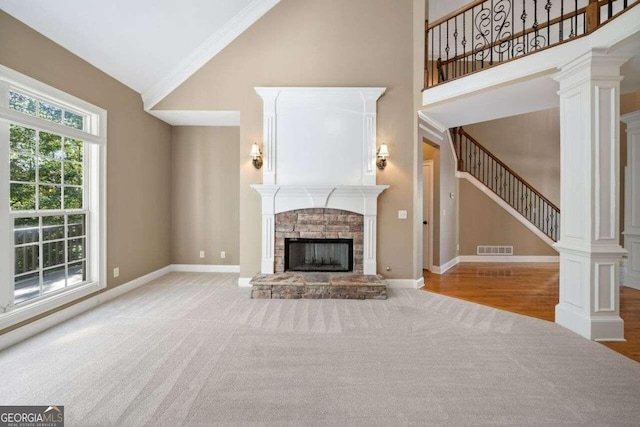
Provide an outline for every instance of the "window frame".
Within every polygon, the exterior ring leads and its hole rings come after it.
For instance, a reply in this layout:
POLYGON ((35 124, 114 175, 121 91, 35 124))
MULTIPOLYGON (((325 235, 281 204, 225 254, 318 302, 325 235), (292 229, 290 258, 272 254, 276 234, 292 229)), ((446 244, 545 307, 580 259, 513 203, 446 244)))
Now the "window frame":
POLYGON ((106 265, 106 148, 107 111, 103 109, 13 70, 0 64, 0 164, 7 166, 0 168, 0 330, 32 318, 105 288, 107 284, 106 265), (9 204, 10 196, 10 172, 9 163, 10 155, 9 132, 10 124, 13 124, 70 138, 84 141, 84 199, 85 207, 89 212, 86 218, 86 282, 28 300, 16 305, 14 301, 14 226, 13 221, 16 216, 43 215, 44 211, 11 211, 9 204), (84 117, 84 130, 64 125, 64 111, 61 124, 9 108, 9 94, 11 90, 84 117))

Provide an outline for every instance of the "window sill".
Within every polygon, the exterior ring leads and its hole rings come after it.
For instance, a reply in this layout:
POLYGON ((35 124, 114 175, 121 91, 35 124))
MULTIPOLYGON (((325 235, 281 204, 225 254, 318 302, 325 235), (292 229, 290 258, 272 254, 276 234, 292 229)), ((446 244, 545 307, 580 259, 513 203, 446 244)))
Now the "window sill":
POLYGON ((96 282, 91 282, 64 292, 23 305, 25 306, 15 307, 9 312, 0 314, 0 331, 14 325, 33 318, 54 309, 96 292, 105 287, 96 282))

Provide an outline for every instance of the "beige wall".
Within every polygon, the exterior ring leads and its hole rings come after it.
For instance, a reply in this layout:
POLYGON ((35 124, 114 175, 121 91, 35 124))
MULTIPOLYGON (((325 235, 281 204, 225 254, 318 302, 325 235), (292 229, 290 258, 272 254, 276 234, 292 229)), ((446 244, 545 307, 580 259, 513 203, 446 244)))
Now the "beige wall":
POLYGON ((192 264, 239 265, 239 182, 238 165, 240 161, 238 147, 240 135, 238 127, 174 127, 172 132, 171 153, 172 198, 171 257, 173 264, 192 264), (226 251, 225 260, 220 257, 220 251, 226 251), (199 258, 200 251, 205 251, 205 258, 199 258))
POLYGON ((391 185, 379 198, 378 269, 390 278, 409 278, 413 276, 414 217, 407 220, 397 220, 397 210, 404 209, 413 212, 414 187, 420 148, 415 141, 414 73, 413 50, 413 2, 409 0, 323 0, 283 0, 159 104, 154 108, 167 109, 240 110, 241 117, 238 172, 240 176, 240 255, 241 277, 250 277, 260 271, 261 245, 260 196, 248 186, 262 181, 262 172, 254 170, 249 155, 251 144, 255 141, 262 142, 262 102, 254 90, 254 86, 385 86, 388 90, 378 103, 378 138, 389 145, 391 156, 386 170, 378 172, 377 183, 391 185))
POLYGON ((553 203, 559 206, 560 200, 560 135, 559 110, 555 108, 466 126, 463 128, 480 143, 531 184, 553 203))
POLYGON ((15 70, 108 110, 107 179, 107 254, 108 288, 112 288, 170 264, 170 126, 149 115, 143 111, 140 95, 0 10, 0 63, 15 70), (120 267, 120 278, 113 278, 111 272, 114 267, 120 267))
POLYGON ((507 245, 514 246, 514 255, 521 256, 558 256, 557 252, 532 233, 505 210, 491 200, 483 193, 465 179, 459 179, 460 195, 460 255, 477 255, 476 245, 507 245))

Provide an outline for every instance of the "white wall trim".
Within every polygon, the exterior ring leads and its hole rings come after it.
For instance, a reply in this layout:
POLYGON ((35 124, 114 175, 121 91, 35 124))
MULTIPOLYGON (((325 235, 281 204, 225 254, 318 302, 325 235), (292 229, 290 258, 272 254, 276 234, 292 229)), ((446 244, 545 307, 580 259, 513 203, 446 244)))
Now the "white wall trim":
POLYGON ((149 110, 148 113, 161 120, 173 126, 236 126, 240 126, 240 111, 200 110, 149 110))
POLYGON ((467 255, 462 255, 457 258, 461 264, 466 262, 473 263, 493 263, 491 262, 500 263, 559 263, 559 256, 489 256, 467 255))
POLYGON ((253 286, 249 283, 253 279, 250 277, 242 277, 238 279, 238 287, 245 288, 250 288, 253 286))
POLYGON ((194 264, 174 264, 170 266, 171 272, 189 272, 212 273, 240 273, 240 265, 216 265, 194 264))
POLYGON ((459 257, 456 257, 440 266, 433 266, 431 270, 430 271, 435 274, 443 274, 450 269, 454 267, 460 262, 459 257))
POLYGON ((190 77, 257 21, 281 0, 254 0, 224 26, 210 37, 182 61, 178 63, 170 72, 142 94, 144 109, 148 111, 165 97, 177 88, 190 77))
POLYGON ((387 283, 387 287, 390 289, 419 289, 424 286, 424 278, 422 277, 418 279, 385 279, 387 283))
POLYGON ((530 222, 522 215, 496 194, 478 180, 472 175, 466 172, 461 172, 457 171, 455 175, 459 178, 464 178, 472 184, 486 195, 497 204, 509 213, 529 230, 548 245, 554 248, 555 242, 547 236, 530 222))
POLYGON ((88 299, 16 329, 0 336, 0 351, 76 316, 139 287, 168 273, 171 271, 171 266, 167 266, 104 292, 96 295, 88 299))

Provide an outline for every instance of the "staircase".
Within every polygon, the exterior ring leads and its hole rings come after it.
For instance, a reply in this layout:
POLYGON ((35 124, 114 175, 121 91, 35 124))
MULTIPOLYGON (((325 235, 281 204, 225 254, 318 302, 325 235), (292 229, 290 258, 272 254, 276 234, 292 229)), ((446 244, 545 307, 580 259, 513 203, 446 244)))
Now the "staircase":
POLYGON ((560 216, 560 209, 551 202, 525 180, 471 136, 461 126, 450 130, 457 162, 457 170, 460 177, 465 178, 498 203, 549 245, 554 243, 559 239, 560 216))

